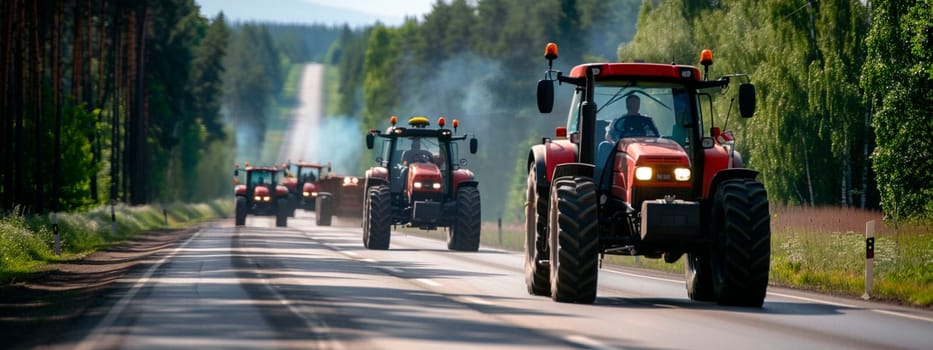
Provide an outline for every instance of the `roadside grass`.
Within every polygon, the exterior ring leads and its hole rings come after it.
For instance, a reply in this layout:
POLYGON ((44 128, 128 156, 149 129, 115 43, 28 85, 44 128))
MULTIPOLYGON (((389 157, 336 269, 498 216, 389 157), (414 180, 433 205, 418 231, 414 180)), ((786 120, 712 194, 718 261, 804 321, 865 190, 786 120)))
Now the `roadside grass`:
POLYGON ((111 211, 110 206, 99 207, 90 211, 78 213, 58 213, 58 219, 62 254, 57 257, 54 253, 54 239, 49 216, 25 215, 17 210, 0 217, 0 283, 14 281, 19 277, 43 271, 51 264, 79 259, 98 250, 127 241, 144 231, 159 229, 173 229, 186 227, 199 222, 228 215, 232 210, 232 201, 225 199, 218 199, 211 202, 198 204, 171 204, 163 206, 152 205, 132 207, 121 205, 115 207, 116 221, 116 232, 112 232, 111 211))
MULTIPOLYGON (((865 280, 865 223, 875 219, 876 230, 872 298, 920 307, 933 307, 933 233, 929 227, 905 225, 894 227, 884 224, 879 213, 854 209, 832 208, 772 208, 772 247, 770 281, 772 285, 819 291, 824 293, 857 297, 863 295, 865 280)), ((481 239, 482 245, 522 252, 524 242, 524 229, 522 224, 503 224, 501 238, 497 222, 483 222, 481 239)), ((606 256, 604 262, 608 264, 646 268, 673 273, 684 273, 684 258, 670 265, 661 259, 625 256, 606 256)), ((398 232, 443 240, 447 239, 445 230, 427 231, 410 228, 399 228, 398 232)))

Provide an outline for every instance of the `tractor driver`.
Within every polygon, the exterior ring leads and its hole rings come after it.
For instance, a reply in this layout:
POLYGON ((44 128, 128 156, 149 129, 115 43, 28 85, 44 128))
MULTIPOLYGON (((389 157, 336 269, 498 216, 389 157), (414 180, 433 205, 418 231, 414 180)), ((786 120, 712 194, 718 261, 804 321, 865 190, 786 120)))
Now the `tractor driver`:
POLYGON ((433 154, 429 151, 425 150, 421 148, 421 142, 420 138, 416 137, 412 139, 411 149, 404 152, 402 159, 404 164, 410 164, 416 162, 433 162, 434 158, 433 154))
POLYGON ((633 95, 626 97, 626 114, 612 121, 606 129, 606 140, 614 143, 619 139, 625 137, 656 137, 661 136, 659 132, 651 118, 639 112, 640 106, 640 97, 633 95))

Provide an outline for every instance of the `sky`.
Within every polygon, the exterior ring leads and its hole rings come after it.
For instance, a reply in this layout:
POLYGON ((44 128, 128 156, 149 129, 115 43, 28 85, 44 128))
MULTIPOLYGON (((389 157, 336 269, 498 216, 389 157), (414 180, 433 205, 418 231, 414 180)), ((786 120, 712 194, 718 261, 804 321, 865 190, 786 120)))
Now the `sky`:
POLYGON ((251 21, 293 23, 348 24, 353 27, 360 27, 375 24, 377 21, 390 26, 401 25, 406 16, 422 19, 423 15, 431 11, 432 5, 438 0, 269 0, 194 0, 201 8, 201 13, 210 19, 222 10, 229 21, 251 21))

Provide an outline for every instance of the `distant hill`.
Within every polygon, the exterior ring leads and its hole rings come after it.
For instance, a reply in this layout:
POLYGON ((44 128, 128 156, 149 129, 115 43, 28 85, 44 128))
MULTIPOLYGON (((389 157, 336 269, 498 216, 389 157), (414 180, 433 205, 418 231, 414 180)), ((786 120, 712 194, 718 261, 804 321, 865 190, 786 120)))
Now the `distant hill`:
POLYGON ((403 18, 379 14, 374 14, 315 4, 301 0, 268 0, 264 1, 246 0, 195 0, 201 8, 201 14, 212 19, 221 9, 230 23, 248 21, 267 22, 285 24, 309 24, 342 25, 346 23, 352 27, 363 27, 380 21, 384 24, 391 25, 402 24, 403 18))

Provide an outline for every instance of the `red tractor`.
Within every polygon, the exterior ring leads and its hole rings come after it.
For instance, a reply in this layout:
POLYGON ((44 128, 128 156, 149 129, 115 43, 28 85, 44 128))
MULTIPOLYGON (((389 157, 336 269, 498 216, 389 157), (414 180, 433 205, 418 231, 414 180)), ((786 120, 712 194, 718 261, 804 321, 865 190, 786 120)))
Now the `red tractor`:
POLYGON ((288 190, 285 186, 277 185, 277 176, 281 169, 277 167, 253 167, 245 162, 245 184, 239 184, 240 167, 236 165, 234 173, 235 193, 235 225, 240 226, 245 225, 247 214, 266 216, 276 216, 276 227, 286 227, 290 207, 288 203, 288 190))
POLYGON ((337 216, 342 218, 359 219, 363 200, 363 191, 362 187, 359 183, 359 177, 350 175, 344 175, 328 173, 319 178, 317 183, 318 193, 315 204, 316 222, 317 226, 327 226, 331 225, 332 217, 337 216))
MULTIPOLYGON (((538 106, 541 113, 549 113, 553 107, 554 81, 575 86, 566 127, 557 127, 555 139, 546 138, 528 152, 525 263, 526 285, 530 294, 547 295, 560 302, 594 303, 597 292, 597 271, 604 254, 644 256, 674 263, 686 254, 686 288, 690 299, 738 306, 761 307, 767 291, 770 259, 770 221, 767 193, 757 178, 758 172, 744 168, 739 154, 733 150, 732 132, 721 133, 713 120, 713 93, 727 91, 730 81, 748 76, 733 75, 714 80, 705 78, 713 61, 709 49, 701 54, 704 76, 696 66, 646 63, 597 63, 577 65, 566 75, 552 69, 553 60, 557 58, 557 46, 549 42, 544 54, 549 63, 545 79, 538 82, 538 106)), ((755 86, 745 83, 738 86, 739 112, 745 119, 753 116, 755 107, 755 86)))
POLYGON ((294 172, 288 172, 286 177, 282 180, 282 184, 288 188, 289 192, 290 216, 294 217, 295 209, 300 208, 307 211, 314 211, 316 200, 320 191, 320 187, 318 182, 326 173, 330 172, 330 165, 310 163, 300 161, 297 163, 290 163, 289 166, 292 167, 294 172))
MULTIPOLYGON (((429 230, 445 227, 449 227, 447 243, 449 249, 460 251, 477 251, 480 243, 481 210, 478 183, 474 178, 473 172, 465 168, 466 159, 459 159, 459 141, 466 140, 467 136, 453 136, 459 124, 458 120, 453 120, 453 131, 445 128, 445 118, 438 118, 438 128, 429 128, 431 122, 425 117, 414 117, 410 119, 408 128, 396 126, 397 118, 393 115, 390 119, 391 125, 383 134, 373 128, 366 136, 367 148, 373 149, 376 137, 383 139, 380 156, 375 159, 380 164, 366 171, 365 182, 365 200, 363 204, 363 244, 367 249, 389 249, 391 225, 404 225, 429 230)), ((469 153, 476 153, 477 143, 476 138, 469 138, 469 153)))

